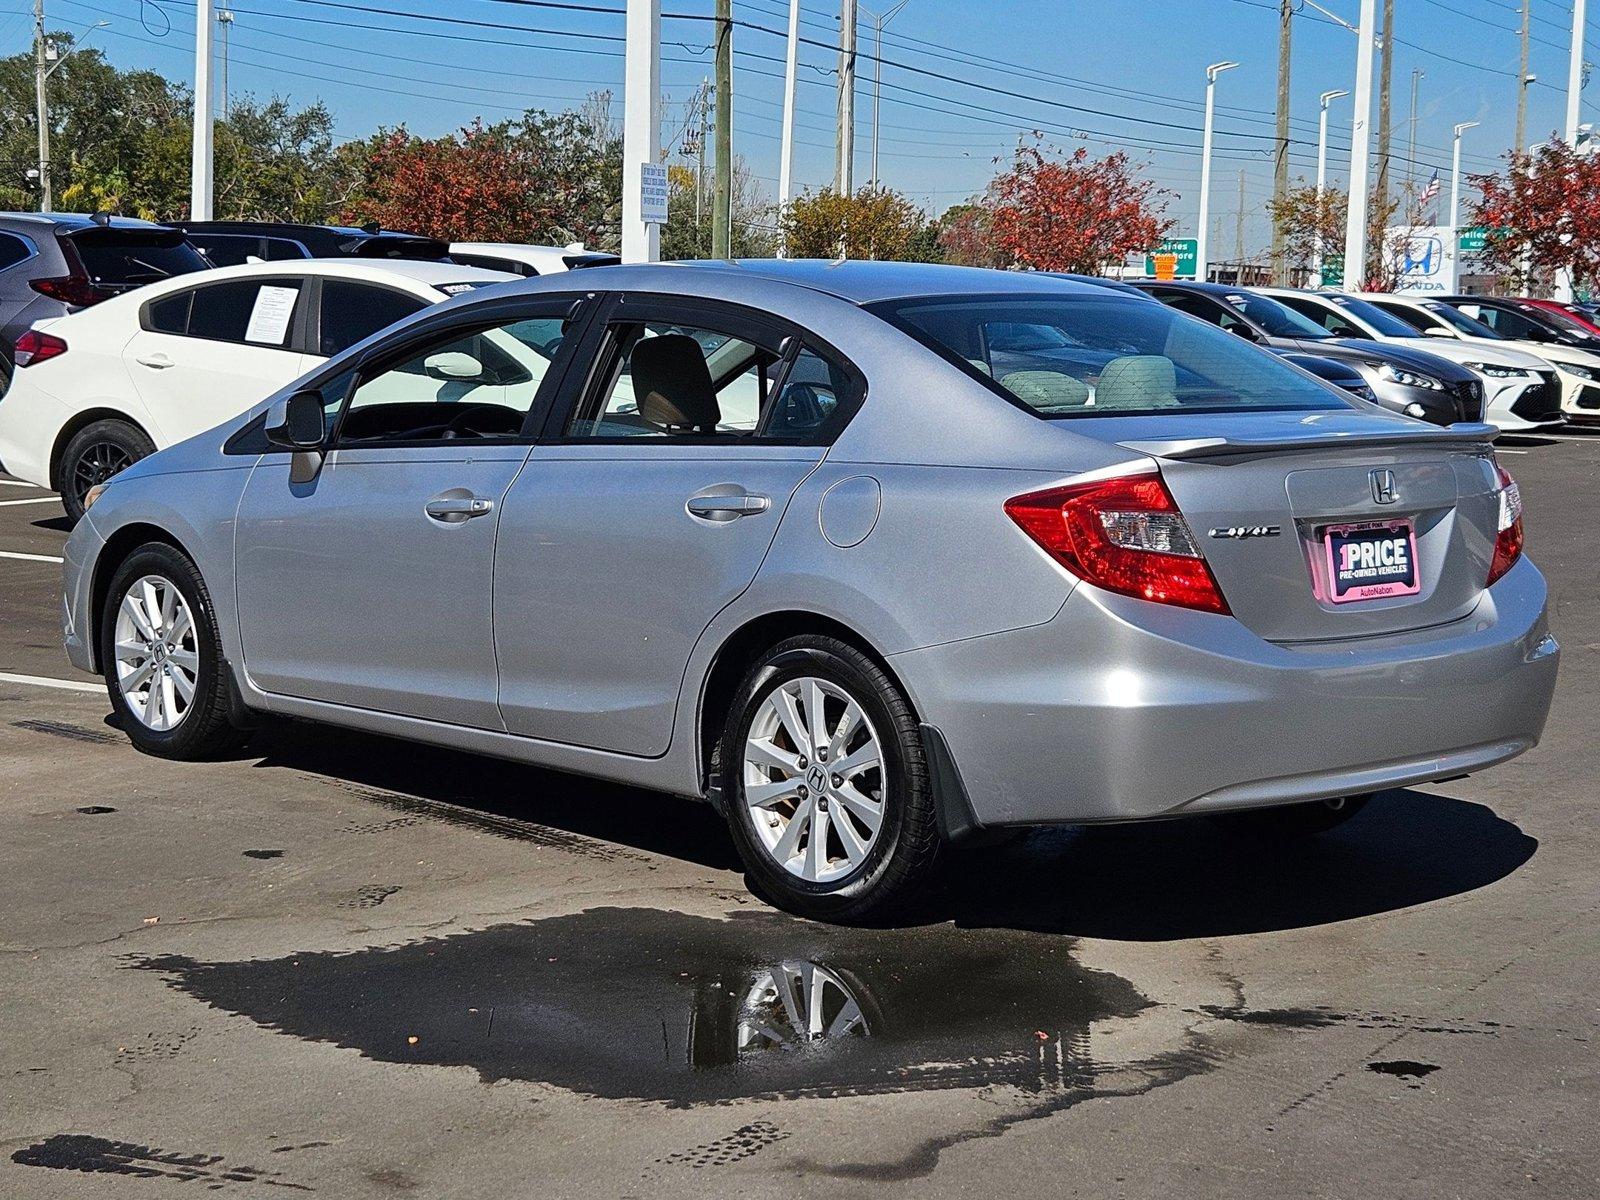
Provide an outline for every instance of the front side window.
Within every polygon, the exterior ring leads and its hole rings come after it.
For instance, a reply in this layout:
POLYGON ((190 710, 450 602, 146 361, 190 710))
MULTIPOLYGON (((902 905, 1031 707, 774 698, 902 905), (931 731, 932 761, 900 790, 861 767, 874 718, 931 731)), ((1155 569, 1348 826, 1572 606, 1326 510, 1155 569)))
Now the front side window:
POLYGON ((1249 410, 1335 410, 1349 406, 1335 394, 1290 367, 1216 327, 1192 321, 1164 306, 1120 297, 1004 296, 923 299, 874 305, 871 310, 939 352, 1009 398, 1046 418, 1082 416, 1249 410), (1036 342, 1019 351, 1008 334, 1018 324, 1048 327, 1059 337, 1057 346, 1036 342), (997 342, 991 335, 997 326, 1004 334, 997 342))
POLYGON ((187 335, 210 340, 260 346, 266 348, 283 348, 288 345, 302 290, 302 281, 294 279, 255 280, 250 279, 205 286, 194 290, 188 321, 187 335))
POLYGON ((321 287, 319 353, 330 358, 377 332, 427 307, 428 302, 422 298, 389 288, 337 279, 325 279, 321 287))
POLYGON ((718 331, 661 321, 614 322, 608 330, 605 368, 600 385, 593 389, 570 421, 566 436, 578 438, 662 438, 687 436, 734 439, 755 434, 770 396, 781 357, 776 346, 766 345, 718 331))
POLYGON ((451 441, 503 441, 518 437, 563 339, 563 316, 525 319, 481 329, 458 331, 415 350, 359 381, 347 404, 338 435, 339 445, 412 444, 451 441))

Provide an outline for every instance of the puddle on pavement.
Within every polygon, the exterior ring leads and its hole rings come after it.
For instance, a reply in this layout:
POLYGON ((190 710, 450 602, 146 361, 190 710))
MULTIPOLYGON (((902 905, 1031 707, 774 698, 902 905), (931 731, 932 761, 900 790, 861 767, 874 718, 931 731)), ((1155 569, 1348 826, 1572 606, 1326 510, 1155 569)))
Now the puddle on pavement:
POLYGON ((1080 965, 1067 938, 995 929, 854 930, 825 927, 767 913, 740 913, 722 920, 654 910, 610 908, 351 953, 307 953, 269 960, 206 963, 174 956, 136 964, 165 973, 170 985, 216 1008, 291 1036, 345 1047, 382 1062, 472 1067, 485 1080, 543 1081, 589 1095, 690 1104, 759 1096, 830 1095, 1003 1085, 1056 1095, 1128 1094, 1183 1076, 1206 1065, 1179 1013, 1145 999, 1127 980, 1080 965))

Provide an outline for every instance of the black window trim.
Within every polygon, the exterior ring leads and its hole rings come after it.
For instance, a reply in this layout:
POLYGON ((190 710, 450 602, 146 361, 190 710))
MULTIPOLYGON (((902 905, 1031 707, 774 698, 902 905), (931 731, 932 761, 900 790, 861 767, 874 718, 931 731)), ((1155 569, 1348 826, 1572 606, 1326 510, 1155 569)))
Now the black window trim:
POLYGON ((313 281, 311 304, 308 306, 305 353, 326 360, 337 357, 343 350, 331 355, 323 353, 321 349, 322 294, 325 283, 332 281, 374 288, 394 293, 418 301, 419 305, 417 312, 422 312, 436 303, 442 302, 443 295, 433 300, 395 285, 340 275, 315 274, 307 277, 313 281))
POLYGON ((605 294, 603 303, 596 306, 582 347, 587 367, 551 407, 537 441, 539 445, 660 447, 664 446, 723 447, 758 450, 771 447, 831 447, 867 399, 868 381, 852 360, 830 344, 785 318, 737 303, 713 299, 636 290, 605 294), (615 325, 662 319, 728 334, 756 344, 767 341, 779 354, 769 395, 781 396, 795 359, 806 349, 842 371, 851 384, 851 394, 816 431, 803 437, 770 437, 761 432, 770 414, 770 405, 760 414, 756 429, 749 434, 679 435, 663 438, 632 436, 572 436, 565 433, 574 415, 591 396, 602 379, 609 378, 613 346, 611 331, 615 325))
POLYGON ((307 330, 311 308, 312 277, 285 274, 254 277, 209 280, 188 286, 190 298, 190 316, 183 334, 156 328, 151 323, 150 310, 155 305, 175 298, 183 289, 174 289, 146 300, 139 308, 139 323, 141 331, 172 337, 182 337, 224 345, 232 345, 255 349, 304 354, 308 353, 307 330), (233 285, 242 283, 254 283, 261 286, 295 284, 300 293, 287 338, 281 346, 241 340, 206 337, 189 333, 188 326, 192 321, 194 296, 203 289, 233 285))
MULTIPOLYGON (((519 433, 509 437, 481 438, 449 443, 464 450, 479 447, 533 444, 547 414, 566 387, 566 377, 578 349, 585 343, 595 307, 591 294, 541 293, 530 296, 518 296, 458 310, 446 321, 428 323, 376 344, 360 359, 342 399, 327 439, 327 450, 437 449, 442 443, 436 439, 395 440, 341 444, 339 438, 352 399, 361 385, 431 343, 473 332, 505 326, 523 320, 548 318, 553 308, 571 321, 571 329, 537 390, 519 433)), ((304 390, 313 390, 351 368, 344 362, 336 369, 315 375, 304 390)), ((330 367, 344 356, 327 360, 330 367)))

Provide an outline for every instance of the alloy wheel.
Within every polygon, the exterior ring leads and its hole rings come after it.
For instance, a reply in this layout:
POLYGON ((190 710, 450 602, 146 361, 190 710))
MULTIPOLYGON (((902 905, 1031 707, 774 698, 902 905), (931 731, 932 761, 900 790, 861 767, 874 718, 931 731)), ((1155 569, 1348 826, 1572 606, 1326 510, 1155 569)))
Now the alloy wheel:
POLYGON ((172 730, 186 718, 195 699, 200 666, 200 657, 192 613, 175 584, 160 575, 146 575, 134 582, 123 595, 117 614, 114 643, 117 684, 130 712, 146 727, 159 732, 172 730))
POLYGON ((742 772, 744 800, 758 838, 770 857, 792 875, 811 883, 834 882, 861 867, 878 838, 884 816, 886 781, 880 738, 859 702, 838 685, 818 677, 801 677, 782 682, 760 701, 745 741, 742 772))

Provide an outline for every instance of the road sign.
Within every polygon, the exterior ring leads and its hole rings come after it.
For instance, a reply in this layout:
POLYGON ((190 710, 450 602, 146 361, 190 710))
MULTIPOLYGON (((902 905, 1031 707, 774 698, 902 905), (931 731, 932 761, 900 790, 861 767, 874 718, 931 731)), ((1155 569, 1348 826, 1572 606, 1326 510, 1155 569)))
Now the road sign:
POLYGON ((669 190, 667 165, 659 163, 643 163, 641 167, 641 220, 647 224, 665 224, 668 219, 668 200, 669 190))
POLYGON ((1483 227, 1465 227, 1458 231, 1457 243, 1459 251, 1473 253, 1483 251, 1486 247, 1487 228, 1483 227))
POLYGON ((1145 260, 1145 274, 1162 279, 1195 278, 1198 243, 1195 238, 1164 239, 1153 251, 1147 253, 1145 260), (1170 269, 1162 260, 1171 258, 1170 269))
POLYGON ((1325 255, 1321 268, 1321 286, 1331 288, 1342 287, 1344 282, 1344 260, 1343 255, 1325 255))

